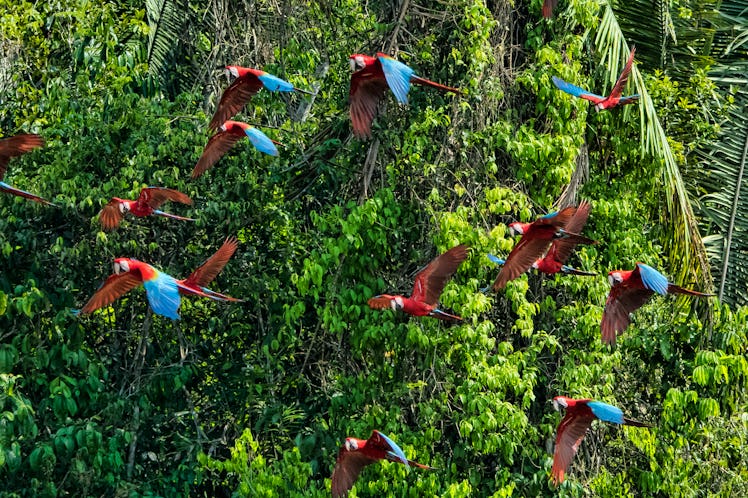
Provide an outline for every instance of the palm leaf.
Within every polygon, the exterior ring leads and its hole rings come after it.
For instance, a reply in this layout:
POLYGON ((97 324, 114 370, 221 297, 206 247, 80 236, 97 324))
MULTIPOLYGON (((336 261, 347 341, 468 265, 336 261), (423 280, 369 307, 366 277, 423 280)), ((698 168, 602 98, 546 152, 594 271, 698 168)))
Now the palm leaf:
POLYGON ((161 88, 174 95, 179 93, 183 86, 189 87, 190 81, 194 81, 194 70, 189 64, 185 65, 186 57, 191 51, 191 36, 187 35, 189 23, 189 9, 187 3, 183 0, 146 0, 146 8, 149 28, 146 60, 150 76, 160 83, 161 88), (176 68, 187 72, 178 72, 176 68))
MULTIPOLYGON (((646 88, 643 77, 635 64, 631 72, 630 81, 640 95, 639 104, 642 154, 656 158, 662 166, 661 172, 665 187, 665 211, 661 218, 666 227, 666 238, 665 245, 671 264, 674 268, 677 282, 702 282, 705 289, 712 289, 712 283, 708 258, 689 199, 687 190, 666 135, 660 123, 653 101, 646 88)), ((603 54, 601 64, 607 66, 611 87, 621 70, 623 62, 629 56, 629 46, 610 6, 606 4, 603 8, 603 14, 595 40, 598 50, 603 54)))

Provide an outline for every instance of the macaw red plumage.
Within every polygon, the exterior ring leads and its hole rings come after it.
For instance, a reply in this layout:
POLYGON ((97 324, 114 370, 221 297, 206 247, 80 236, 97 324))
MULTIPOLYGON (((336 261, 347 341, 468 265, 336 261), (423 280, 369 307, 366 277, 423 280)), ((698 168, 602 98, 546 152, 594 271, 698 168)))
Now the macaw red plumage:
POLYGON ((557 429, 552 469, 551 473, 553 482, 557 486, 563 482, 571 462, 577 452, 582 441, 593 420, 597 419, 616 424, 640 427, 651 427, 651 425, 626 418, 620 409, 609 404, 589 399, 574 399, 562 396, 556 396, 553 400, 554 409, 558 411, 563 407, 566 412, 557 429))
POLYGON ((413 316, 429 316, 445 320, 459 321, 463 318, 447 313, 437 308, 439 298, 447 281, 456 271, 461 262, 467 258, 469 248, 465 245, 459 245, 435 258, 416 275, 413 290, 409 298, 399 295, 393 295, 383 294, 372 297, 367 301, 370 308, 379 310, 389 308, 402 311, 413 316))
POLYGON ((206 287, 222 270, 237 249, 238 243, 236 237, 229 237, 224 242, 220 248, 207 260, 190 274, 186 279, 181 280, 177 280, 179 292, 183 294, 190 294, 210 297, 215 300, 239 302, 241 300, 211 290, 206 287))
POLYGON ((181 302, 176 279, 146 263, 130 258, 118 258, 114 260, 113 274, 108 277, 83 307, 75 313, 87 314, 110 304, 123 295, 141 284, 145 287, 147 297, 152 310, 156 313, 174 320, 179 319, 178 310, 181 302))
POLYGON ((371 133, 371 124, 376 114, 377 106, 389 86, 400 104, 408 104, 407 96, 411 83, 432 87, 446 92, 460 93, 460 89, 450 87, 416 76, 414 70, 408 66, 383 53, 377 53, 376 57, 359 54, 352 54, 349 59, 352 71, 349 94, 350 113, 354 135, 359 138, 369 137, 371 133))
POLYGON ((24 154, 44 145, 44 141, 42 137, 36 134, 22 134, 0 140, 0 191, 5 192, 44 204, 54 206, 54 204, 39 196, 13 187, 2 181, 6 173, 9 161, 12 157, 16 157, 24 154))
POLYGON ((226 121, 219 127, 220 131, 211 137, 205 147, 202 154, 193 170, 192 175, 193 179, 200 176, 214 165, 236 142, 246 136, 255 147, 259 151, 272 156, 278 156, 278 151, 275 144, 281 145, 280 143, 272 140, 259 130, 246 123, 235 121, 226 121))
MULTIPOLYGON (((562 273, 583 276, 593 276, 598 275, 595 273, 582 271, 565 265, 567 261, 577 244, 574 238, 566 237, 554 239, 550 248, 543 258, 535 261, 531 266, 541 272, 548 274, 562 273)), ((564 228, 565 232, 577 234, 581 233, 588 219, 591 208, 590 202, 582 201, 576 209, 573 215, 564 228)))
POLYGON ((260 91, 263 87, 273 92, 289 92, 294 91, 309 94, 309 92, 296 88, 290 83, 262 70, 231 65, 226 67, 227 76, 233 76, 235 79, 224 92, 221 98, 216 111, 209 124, 209 129, 214 130, 235 115, 250 101, 251 97, 260 91))
POLYGON ((188 221, 196 221, 193 219, 179 216, 164 212, 158 209, 165 201, 173 201, 188 205, 192 205, 192 200, 187 195, 176 190, 159 187, 145 187, 141 191, 137 200, 130 200, 113 197, 102 209, 99 214, 99 220, 104 229, 110 230, 118 227, 124 216, 128 212, 137 217, 142 217, 153 215, 188 221))
POLYGON ((638 94, 623 97, 621 96, 629 77, 633 63, 635 52, 635 47, 632 47, 629 57, 623 70, 612 89, 610 94, 606 97, 601 96, 590 92, 563 80, 555 76, 552 77, 554 84, 561 90, 569 94, 589 101, 595 104, 595 108, 598 112, 604 109, 609 109, 621 105, 630 104, 636 102, 639 98, 638 94))
POLYGON ((665 276, 649 265, 637 262, 635 270, 614 270, 609 272, 608 278, 611 288, 606 303, 601 322, 602 342, 608 344, 615 344, 617 335, 624 331, 630 323, 630 314, 642 306, 656 293, 662 295, 669 294, 682 294, 700 297, 710 297, 714 295, 703 293, 681 287, 669 282, 665 276))
POLYGON ((401 448, 389 438, 375 429, 368 440, 364 440, 348 437, 339 451, 331 479, 332 483, 331 490, 333 498, 345 498, 356 481, 362 469, 366 466, 384 459, 402 464, 407 467, 414 466, 424 469, 434 470, 433 468, 407 459, 401 448))
POLYGON ((565 254, 569 247, 573 248, 576 244, 595 244, 596 241, 564 229, 573 217, 577 209, 576 207, 567 207, 560 211, 547 214, 530 223, 515 222, 510 224, 510 233, 518 233, 523 236, 507 257, 504 265, 497 276, 492 287, 494 291, 500 290, 510 281, 516 278, 533 266, 536 261, 541 258, 554 240, 567 239, 567 244, 562 247, 561 251, 565 254))

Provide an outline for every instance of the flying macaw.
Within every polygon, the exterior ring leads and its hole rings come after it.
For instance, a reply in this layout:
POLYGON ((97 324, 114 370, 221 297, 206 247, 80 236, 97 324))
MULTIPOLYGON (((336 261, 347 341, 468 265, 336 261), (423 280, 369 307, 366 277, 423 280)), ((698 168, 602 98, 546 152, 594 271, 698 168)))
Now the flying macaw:
POLYGON ((401 448, 389 438, 375 429, 368 440, 363 440, 350 437, 346 439, 338 454, 336 464, 331 478, 332 484, 331 490, 333 498, 345 498, 356 481, 362 469, 366 466, 383 459, 403 464, 407 467, 414 466, 424 469, 434 470, 433 468, 407 459, 401 448))
POLYGON ((615 344, 617 335, 625 330, 630 322, 630 314, 642 306, 656 293, 662 295, 669 294, 684 294, 699 297, 710 297, 714 295, 703 293, 681 287, 669 282, 665 276, 650 266, 637 261, 635 269, 627 271, 623 270, 614 270, 609 272, 608 277, 611 288, 606 303, 601 322, 602 342, 608 344, 615 344))
POLYGON ((179 319, 178 310, 181 302, 178 283, 173 277, 158 270, 149 264, 130 258, 118 258, 114 260, 113 274, 109 276, 84 306, 75 314, 87 314, 110 304, 134 288, 142 284, 145 288, 148 300, 153 311, 158 314, 175 320, 179 319))
POLYGON ((259 130, 246 123, 228 120, 219 127, 220 131, 211 137, 206 145, 202 154, 193 170, 192 175, 193 179, 200 176, 214 165, 234 144, 245 136, 247 136, 256 149, 266 154, 273 156, 278 156, 278 150, 274 144, 283 145, 269 138, 259 130))
POLYGON ((22 134, 0 140, 0 191, 5 192, 44 204, 54 206, 54 204, 37 195, 15 188, 2 181, 6 172, 10 158, 22 155, 44 145, 44 141, 41 136, 34 134, 22 134))
POLYGON ((460 93, 459 89, 446 86, 415 75, 413 69, 406 65, 383 53, 377 53, 376 57, 359 54, 352 54, 349 59, 352 72, 349 94, 350 112, 354 135, 359 138, 371 137, 371 124, 376 114, 377 106, 389 85, 396 98, 402 104, 408 104, 407 96, 411 83, 428 86, 444 91, 460 93))
POLYGON ((595 104, 595 108, 598 112, 604 109, 609 109, 621 105, 631 104, 639 100, 639 94, 635 94, 623 97, 621 95, 627 82, 633 63, 635 51, 635 47, 632 47, 628 60, 621 74, 615 84, 608 97, 604 97, 594 94, 554 76, 552 78, 555 85, 561 90, 571 95, 585 99, 595 104))
POLYGON ((548 19, 552 18, 553 14, 553 10, 556 6, 559 0, 545 0, 542 9, 542 13, 545 18, 548 19))
MULTIPOLYGON (((543 273, 550 274, 561 273, 566 275, 587 276, 596 276, 597 273, 584 271, 565 265, 559 263, 560 266, 556 266, 555 262, 549 263, 544 257, 535 261, 531 266, 531 268, 543 273)), ((492 254, 487 254, 487 257, 494 263, 498 265, 505 265, 505 260, 492 254)), ((488 286, 485 290, 486 292, 489 288, 488 286)))
POLYGON ((500 271, 492 287, 494 291, 502 289, 507 282, 516 278, 533 266, 536 261, 541 258, 553 241, 559 239, 567 239, 568 243, 573 245, 580 244, 595 244, 596 241, 564 229, 573 217, 577 209, 571 206, 557 212, 553 212, 543 216, 531 223, 514 222, 509 225, 510 234, 518 233, 523 236, 507 257, 504 265, 500 271))
POLYGON ((224 92, 221 98, 216 111, 209 125, 209 129, 214 130, 235 115, 250 101, 251 97, 260 91, 263 87, 273 92, 288 92, 295 91, 307 94, 311 93, 294 87, 294 85, 262 70, 231 65, 226 67, 227 76, 236 78, 224 92))
POLYGON ((224 242, 220 248, 207 260, 190 274, 186 279, 181 280, 177 280, 178 287, 181 294, 191 294, 210 297, 215 300, 239 302, 240 300, 211 290, 205 287, 207 285, 216 278, 233 255, 237 248, 238 243, 236 237, 229 237, 224 242))
POLYGON ((553 400, 554 409, 559 412, 562 407, 566 412, 557 429, 552 470, 553 483, 557 486, 563 482, 571 462, 593 420, 597 419, 615 424, 642 427, 651 427, 651 425, 626 418, 619 408, 602 402, 589 399, 574 399, 561 396, 556 396, 553 400))
POLYGON ((196 221, 193 219, 179 216, 164 212, 158 209, 165 201, 173 201, 189 205, 193 204, 191 198, 176 190, 159 187, 147 187, 142 189, 137 200, 129 200, 113 197, 102 209, 99 214, 99 220, 104 229, 110 230, 118 227, 127 211, 137 217, 142 217, 153 215, 188 221, 196 221))
POLYGON ((399 310, 414 316, 429 316, 444 320, 461 321, 461 317, 449 314, 437 308, 439 298, 447 281, 456 271, 461 262, 467 258, 469 248, 465 245, 458 245, 435 258, 416 275, 414 286, 410 298, 399 295, 393 295, 383 294, 372 297, 367 301, 370 308, 378 310, 390 308, 394 310, 399 310))

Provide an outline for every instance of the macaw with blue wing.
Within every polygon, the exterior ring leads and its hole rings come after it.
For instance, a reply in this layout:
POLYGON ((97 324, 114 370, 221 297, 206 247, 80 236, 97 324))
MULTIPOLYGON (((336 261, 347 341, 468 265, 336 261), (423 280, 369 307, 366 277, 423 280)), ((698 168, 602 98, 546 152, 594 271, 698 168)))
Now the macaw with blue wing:
POLYGON ((246 123, 234 121, 226 121, 219 127, 220 131, 211 137, 204 149, 202 154, 193 170, 192 175, 193 179, 200 176, 209 169, 237 142, 246 136, 255 147, 259 151, 272 156, 278 156, 278 151, 275 144, 283 145, 267 137, 264 133, 257 129, 246 123))
POLYGON ((179 319, 178 310, 181 302, 177 280, 146 263, 130 258, 118 258, 114 260, 113 274, 109 276, 84 306, 75 314, 87 314, 110 304, 123 295, 138 286, 143 285, 146 291, 147 298, 152 309, 155 313, 175 320, 179 319))
POLYGON ((379 431, 374 430, 368 440, 363 440, 350 437, 346 439, 338 454, 336 464, 331 478, 332 484, 331 490, 333 498, 345 498, 356 481, 362 469, 366 466, 384 459, 402 464, 409 468, 414 465, 419 468, 433 470, 433 468, 407 459, 403 451, 396 443, 379 431))
POLYGON ((563 482, 567 471, 587 431, 595 419, 619 425, 626 425, 640 427, 651 427, 651 425, 626 418, 620 409, 606 403, 589 399, 574 399, 562 396, 556 396, 553 400, 554 409, 559 412, 562 407, 566 412, 557 429, 552 469, 551 473, 553 482, 557 486, 563 482))
POLYGON ((359 138, 371 137, 371 125, 376 114, 378 102, 382 99, 387 87, 391 89, 399 103, 408 104, 408 94, 411 83, 432 87, 446 92, 461 93, 458 88, 449 87, 415 75, 415 71, 408 66, 383 53, 377 53, 376 57, 359 54, 352 54, 349 59, 352 72, 349 94, 350 112, 354 135, 359 138))
POLYGON ((617 335, 623 332, 628 326, 630 322, 630 314, 642 306, 656 293, 661 295, 672 294, 682 294, 699 297, 709 297, 714 295, 695 291, 681 287, 669 282, 665 276, 655 269, 643 263, 637 262, 635 270, 614 270, 609 272, 608 278, 611 288, 606 303, 601 322, 602 342, 608 344, 615 344, 617 335))
POLYGON ((623 70, 612 89, 610 94, 606 97, 601 96, 590 92, 565 81, 555 76, 552 77, 554 84, 561 90, 569 94, 589 101, 595 104, 595 108, 598 112, 604 109, 609 109, 621 105, 631 104, 639 100, 639 95, 635 94, 628 96, 621 96, 629 77, 633 63, 635 52, 635 47, 632 47, 629 57, 623 70))
POLYGON ((11 158, 25 154, 35 149, 44 145, 44 141, 42 137, 36 134, 22 134, 0 140, 0 191, 31 200, 42 204, 55 206, 54 204, 39 196, 23 190, 18 189, 2 181, 6 173, 8 164, 11 158))
POLYGON ((494 291, 500 290, 510 281, 515 279, 532 267, 546 252, 554 240, 565 239, 570 244, 596 244, 597 242, 577 233, 569 232, 565 228, 576 212, 578 208, 571 206, 559 211, 550 213, 539 218, 531 223, 514 222, 509 225, 510 235, 517 233, 523 235, 507 257, 505 262, 492 287, 494 291))
POLYGON ((294 91, 309 94, 309 92, 297 88, 292 84, 262 70, 231 65, 226 67, 227 76, 236 78, 224 92, 221 98, 216 111, 209 124, 209 129, 213 130, 218 128, 225 122, 238 113, 250 100, 256 94, 264 87, 272 92, 290 92, 294 91))

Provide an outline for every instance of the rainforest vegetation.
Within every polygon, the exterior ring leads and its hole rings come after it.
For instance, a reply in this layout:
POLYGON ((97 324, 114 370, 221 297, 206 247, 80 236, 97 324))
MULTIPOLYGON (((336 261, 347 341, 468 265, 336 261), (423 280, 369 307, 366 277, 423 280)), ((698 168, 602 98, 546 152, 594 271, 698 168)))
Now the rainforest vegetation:
POLYGON ((365 439, 376 428, 396 440, 408 457, 438 469, 426 471, 386 462, 365 468, 350 496, 366 497, 649 496, 748 496, 748 197, 742 184, 748 142, 748 13, 743 0, 560 0, 550 20, 541 15, 542 0, 326 0, 315 2, 280 0, 0 0, 0 138, 23 133, 40 133, 46 146, 11 161, 4 181, 54 202, 50 207, 5 194, 0 196, 0 497, 92 496, 327 497, 339 447, 348 435, 365 439), (599 275, 592 277, 523 275, 498 292, 481 293, 499 271, 486 254, 505 257, 515 244, 506 223, 529 220, 581 199, 593 205, 584 234, 601 242, 578 248, 569 263, 599 275), (74 315, 111 272, 114 257, 133 257, 183 279, 230 235, 239 238, 238 250, 210 288, 244 300, 236 304, 183 297, 178 321, 154 314, 140 289, 89 315, 74 315), (313 94, 259 92, 238 116, 281 144, 277 158, 261 154, 244 139, 199 179, 189 177, 210 135, 207 125, 226 86, 225 64, 261 68, 313 94), (348 109, 349 54, 390 53, 425 77, 463 90, 460 95, 414 86, 404 107, 387 94, 369 140, 353 137, 348 109), (636 312, 615 347, 600 343, 600 324, 612 269, 631 269, 640 261, 659 269, 675 283, 719 296, 707 299, 658 295, 636 312), (385 292, 410 293, 415 272, 433 258, 460 243, 472 248, 441 296, 442 307, 465 318, 461 324, 368 309, 367 299, 385 292), (557 395, 606 401, 653 428, 643 429, 593 423, 561 487, 549 479, 558 415, 550 401, 557 395), (195 222, 128 217, 117 230, 103 231, 97 215, 112 196, 133 199, 148 184, 187 192, 195 204, 171 209, 195 222), (639 103, 597 113, 589 103, 557 90, 552 75, 606 95, 635 44, 636 58, 628 89, 641 95, 639 103))

